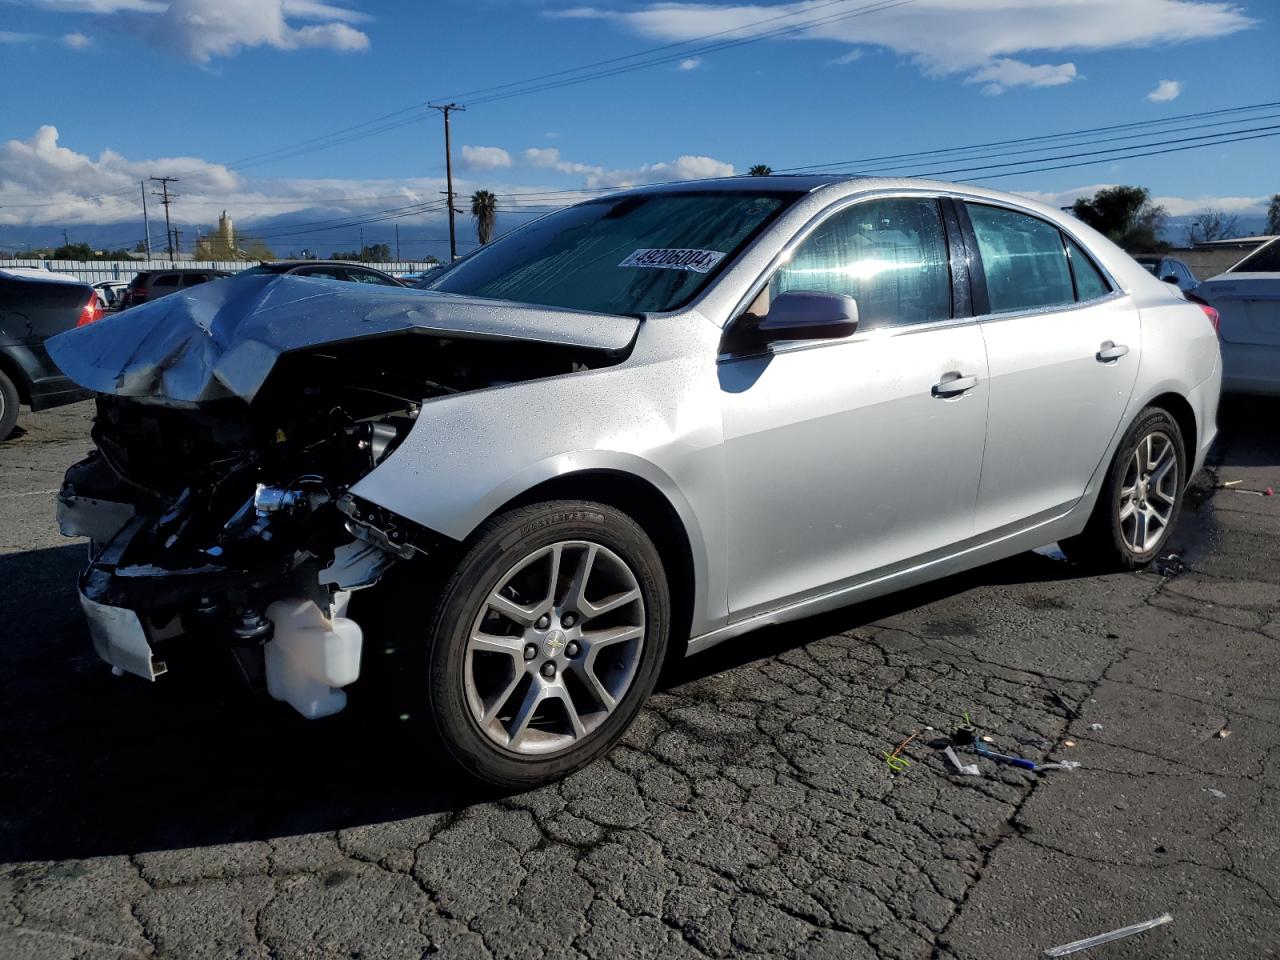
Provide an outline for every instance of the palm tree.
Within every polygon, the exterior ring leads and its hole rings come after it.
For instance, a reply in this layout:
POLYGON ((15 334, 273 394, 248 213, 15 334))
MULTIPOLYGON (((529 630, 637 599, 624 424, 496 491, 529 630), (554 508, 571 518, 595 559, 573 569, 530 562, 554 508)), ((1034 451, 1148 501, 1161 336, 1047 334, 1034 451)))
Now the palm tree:
POLYGON ((478 240, 481 245, 487 244, 493 235, 496 224, 496 196, 488 190, 481 189, 473 193, 471 199, 471 213, 475 223, 478 240))
POLYGON ((757 164, 750 167, 748 171, 748 176, 768 176, 772 174, 772 168, 765 164, 757 164))

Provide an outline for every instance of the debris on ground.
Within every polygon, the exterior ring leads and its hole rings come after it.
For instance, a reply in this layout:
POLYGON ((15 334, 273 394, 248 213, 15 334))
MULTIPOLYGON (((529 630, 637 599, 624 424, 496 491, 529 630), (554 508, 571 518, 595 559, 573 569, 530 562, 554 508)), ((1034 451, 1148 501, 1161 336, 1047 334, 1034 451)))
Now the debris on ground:
POLYGON ((1157 918, 1117 929, 1112 931, 1047 949, 1043 955, 1052 958, 1067 956, 1083 950, 1147 931, 1162 925, 1171 923, 1173 918, 1168 912, 1157 918))
POLYGON ((974 750, 980 756, 1001 763, 1029 770, 1034 772, 1037 768, 1036 761, 1012 755, 996 753, 989 748, 984 737, 984 741, 979 741, 974 744, 974 750))
POLYGON ((1062 742, 1062 745, 1067 748, 1072 748, 1076 746, 1076 740, 1067 739, 1062 742))
POLYGON ((911 764, 910 760, 901 755, 906 746, 919 734, 918 729, 898 745, 892 753, 885 752, 881 754, 890 770, 895 773, 905 771, 911 764))
POLYGON ((1103 729, 1103 724, 1095 722, 1090 724, 1089 729, 1092 731, 1099 731, 1103 729))
POLYGON ((1270 497, 1274 495, 1273 487, 1267 487, 1262 490, 1239 489, 1233 488, 1232 492, 1258 496, 1263 497, 1270 497))
POLYGON ((1214 797, 1218 799, 1223 799, 1227 798, 1227 794, 1219 789, 1213 788, 1206 788, 1206 791, 1214 797))
POLYGON ((1176 577, 1187 570, 1187 566, 1176 553, 1155 559, 1153 563, 1154 570, 1160 575, 1166 577, 1176 577))
POLYGON ((947 746, 942 752, 955 768, 959 774, 969 776, 979 776, 980 772, 979 767, 975 764, 963 764, 955 752, 953 746, 947 746))
POLYGON ((1039 764, 1036 767, 1037 772, 1052 769, 1059 769, 1071 771, 1078 769, 1082 763, 1078 761, 1062 760, 1039 764))
POLYGON ((1224 726, 1216 732, 1215 736, 1220 739, 1226 739, 1231 735, 1231 731, 1228 726, 1224 726))
POLYGON ((1049 700, 1063 710, 1067 715, 1069 719, 1077 719, 1079 715, 1078 711, 1073 707, 1058 693, 1054 691, 1050 691, 1048 695, 1049 700))
POLYGON ((1245 482, 1241 479, 1232 480, 1224 482, 1218 485, 1218 489, 1228 489, 1239 485, 1245 482))

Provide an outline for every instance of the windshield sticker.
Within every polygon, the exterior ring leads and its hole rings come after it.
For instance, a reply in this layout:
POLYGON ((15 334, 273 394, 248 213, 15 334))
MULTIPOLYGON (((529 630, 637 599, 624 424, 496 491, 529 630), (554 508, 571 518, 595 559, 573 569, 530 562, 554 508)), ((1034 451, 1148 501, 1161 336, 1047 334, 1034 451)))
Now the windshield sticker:
POLYGON ((635 250, 617 266, 626 267, 668 269, 690 271, 706 274, 726 256, 723 252, 708 250, 677 248, 652 248, 635 250))

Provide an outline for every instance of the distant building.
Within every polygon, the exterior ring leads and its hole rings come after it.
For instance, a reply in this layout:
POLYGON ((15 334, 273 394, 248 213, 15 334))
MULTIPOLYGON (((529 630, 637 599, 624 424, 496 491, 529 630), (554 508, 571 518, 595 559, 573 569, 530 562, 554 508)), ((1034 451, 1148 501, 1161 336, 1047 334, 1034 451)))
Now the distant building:
POLYGON ((216 231, 198 240, 196 248, 196 259, 203 259, 224 261, 243 258, 244 254, 237 249, 233 221, 224 210, 220 216, 216 231))

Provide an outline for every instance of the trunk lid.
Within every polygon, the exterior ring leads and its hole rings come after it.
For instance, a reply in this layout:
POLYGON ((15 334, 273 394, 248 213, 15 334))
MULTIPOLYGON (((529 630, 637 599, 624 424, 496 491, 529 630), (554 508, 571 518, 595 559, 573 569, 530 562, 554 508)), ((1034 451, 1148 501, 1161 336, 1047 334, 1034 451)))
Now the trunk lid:
POLYGON ((1225 273, 1204 282, 1195 288, 1195 293, 1220 312, 1220 335, 1225 342, 1253 345, 1280 346, 1280 272, 1265 273, 1225 273))

